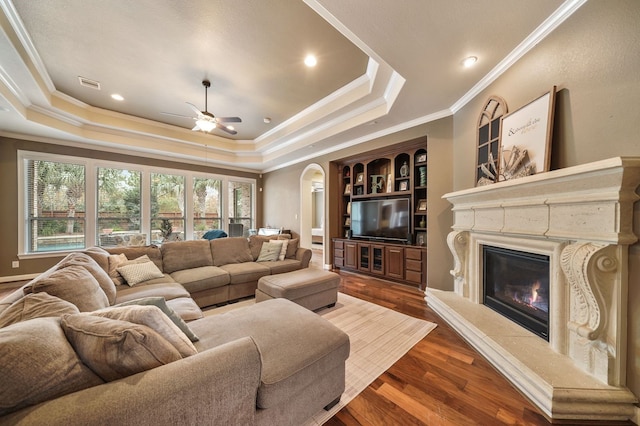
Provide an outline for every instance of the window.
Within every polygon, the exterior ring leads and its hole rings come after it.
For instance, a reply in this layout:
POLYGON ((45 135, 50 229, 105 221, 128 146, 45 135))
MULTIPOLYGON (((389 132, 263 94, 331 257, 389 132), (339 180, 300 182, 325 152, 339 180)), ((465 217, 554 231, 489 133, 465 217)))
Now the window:
POLYGON ((193 180, 193 194, 194 198, 193 215, 193 239, 201 238, 208 230, 215 229, 222 229, 221 215, 222 209, 222 201, 220 189, 221 187, 221 180, 209 178, 195 177, 193 180))
POLYGON ((30 160, 26 162, 27 184, 26 204, 27 216, 26 232, 27 238, 27 249, 31 252, 41 252, 81 248, 85 247, 85 165, 79 164, 41 160, 30 160))
POLYGON ((27 151, 18 151, 19 183, 19 217, 23 218, 18 225, 20 258, 44 256, 98 245, 104 247, 156 244, 175 239, 200 239, 208 229, 228 229, 230 235, 237 235, 240 226, 240 236, 254 226, 255 204, 255 179, 214 175, 142 165, 110 162, 101 160, 27 151), (231 223, 236 224, 232 231, 226 227, 231 223))
POLYGON ((152 243, 161 243, 165 241, 171 241, 184 240, 185 220, 185 177, 178 175, 151 173, 151 219, 152 243))
POLYGON ((146 243, 146 235, 141 234, 141 172, 114 168, 98 168, 97 177, 97 189, 98 193, 97 200, 97 218, 96 225, 99 238, 97 244, 104 247, 123 245, 129 245, 133 241, 139 241, 138 245, 146 243))
POLYGON ((228 197, 229 199, 229 213, 230 224, 242 224, 242 230, 238 227, 232 233, 233 226, 230 226, 230 236, 242 235, 243 232, 252 228, 253 219, 252 215, 253 209, 253 189, 254 185, 252 183, 230 181, 228 187, 229 193, 228 197))
POLYGON ((480 115, 478 123, 478 144, 476 168, 476 181, 479 185, 486 183, 494 182, 496 179, 494 166, 497 167, 499 159, 499 139, 500 133, 501 117, 507 113, 507 105, 505 101, 498 97, 492 96, 487 101, 480 115))

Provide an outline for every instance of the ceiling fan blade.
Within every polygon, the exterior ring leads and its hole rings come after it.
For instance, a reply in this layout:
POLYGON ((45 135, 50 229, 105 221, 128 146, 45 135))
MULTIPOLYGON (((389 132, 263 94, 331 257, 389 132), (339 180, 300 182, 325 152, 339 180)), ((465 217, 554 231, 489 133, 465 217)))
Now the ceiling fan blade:
POLYGON ((216 117, 216 121, 222 123, 238 123, 242 122, 241 118, 237 117, 216 117))
POLYGON ((193 119, 193 117, 192 116, 188 116, 180 114, 171 113, 167 112, 159 112, 161 113, 159 114, 172 116, 179 117, 193 119))
POLYGON ((237 133, 237 131, 233 130, 230 129, 222 124, 217 124, 217 126, 216 127, 232 135, 238 134, 237 133))
POLYGON ((199 116, 202 115, 202 111, 201 111, 194 105, 188 102, 185 103, 199 116))

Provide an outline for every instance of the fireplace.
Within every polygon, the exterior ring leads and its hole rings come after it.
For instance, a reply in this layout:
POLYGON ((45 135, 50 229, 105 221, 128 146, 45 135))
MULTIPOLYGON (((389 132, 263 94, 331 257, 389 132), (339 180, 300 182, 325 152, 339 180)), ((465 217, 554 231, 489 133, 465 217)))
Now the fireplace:
POLYGON ((548 341, 549 337, 549 256, 534 253, 530 253, 499 247, 483 246, 483 303, 492 309, 529 330, 548 341))
POLYGON ((630 244, 640 250, 640 202, 640 157, 615 158, 451 193, 443 196, 453 204, 454 225, 447 239, 453 260, 451 287, 434 288, 433 284, 427 286, 425 298, 430 307, 452 326, 499 371, 503 374, 550 419, 595 420, 627 420, 635 415, 637 398, 626 386, 627 377, 640 379, 640 366, 637 362, 640 344, 629 338, 628 324, 640 316, 636 308, 629 313, 629 286, 638 282, 638 273, 631 268, 630 244))

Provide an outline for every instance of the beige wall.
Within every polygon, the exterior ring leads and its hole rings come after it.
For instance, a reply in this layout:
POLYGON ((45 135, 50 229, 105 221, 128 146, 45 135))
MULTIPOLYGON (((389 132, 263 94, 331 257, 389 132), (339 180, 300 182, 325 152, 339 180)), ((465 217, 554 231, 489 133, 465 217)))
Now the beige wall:
MULTIPOLYGON (((92 158, 175 169, 182 169, 224 175, 230 175, 257 179, 257 185, 261 186, 261 180, 257 174, 244 172, 238 172, 216 167, 208 167, 150 158, 111 153, 32 141, 4 138, 0 137, 0 191, 3 195, 0 205, 0 221, 3 227, 3 239, 0 245, 0 277, 17 277, 26 276, 44 271, 58 261, 61 257, 51 257, 24 259, 20 260, 20 267, 16 269, 11 268, 11 262, 18 259, 18 215, 17 150, 24 150, 92 158)), ((257 219, 261 221, 262 207, 261 193, 257 192, 256 208, 257 219)))
MULTIPOLYGON (((640 2, 634 0, 616 1, 589 1, 530 52, 521 59, 481 94, 454 115, 454 148, 453 177, 454 189, 459 190, 474 186, 475 139, 478 114, 489 95, 501 96, 513 111, 549 90, 554 84, 558 87, 551 163, 552 170, 618 156, 640 156, 640 137, 637 129, 640 122, 640 2)), ((640 397, 640 265, 640 247, 637 243, 630 251, 630 267, 628 309, 628 387, 640 397)), ((636 214, 636 221, 640 221, 640 214, 636 214)))

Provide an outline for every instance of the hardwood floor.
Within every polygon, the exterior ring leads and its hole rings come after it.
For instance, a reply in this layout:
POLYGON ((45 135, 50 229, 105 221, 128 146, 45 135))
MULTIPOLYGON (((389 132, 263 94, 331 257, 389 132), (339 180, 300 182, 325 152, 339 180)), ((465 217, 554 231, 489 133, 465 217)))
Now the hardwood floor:
MULTIPOLYGON (((325 424, 332 426, 381 425, 492 425, 550 425, 549 421, 477 352, 464 342, 462 338, 425 304, 423 292, 410 287, 358 274, 335 271, 341 275, 340 292, 381 305, 405 314, 437 323, 438 327, 416 345, 364 391, 325 424)), ((553 424, 572 425, 633 425, 632 422, 558 422, 553 424)))

